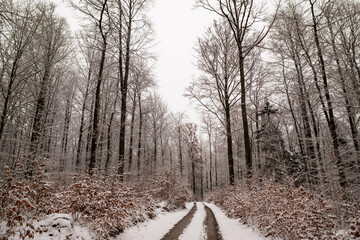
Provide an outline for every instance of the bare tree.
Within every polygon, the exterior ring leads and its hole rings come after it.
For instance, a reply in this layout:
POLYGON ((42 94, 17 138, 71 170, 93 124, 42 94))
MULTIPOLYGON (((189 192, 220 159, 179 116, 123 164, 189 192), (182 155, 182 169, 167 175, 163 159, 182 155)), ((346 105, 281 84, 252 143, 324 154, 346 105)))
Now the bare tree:
MULTIPOLYGON (((242 1, 230 0, 197 0, 198 5, 217 14, 222 17, 225 18, 230 28, 237 47, 238 60, 240 76, 241 108, 242 112, 243 132, 244 136, 245 152, 247 171, 247 178, 249 181, 252 177, 252 156, 251 143, 249 133, 249 126, 247 117, 246 94, 246 86, 245 63, 246 58, 252 50, 260 44, 267 35, 276 18, 276 13, 270 22, 269 26, 262 27, 261 30, 256 31, 258 21, 261 21, 262 14, 264 13, 264 6, 257 7, 254 3, 254 0, 246 0, 242 1)), ((233 185, 233 180, 229 182, 233 185)))
POLYGON ((54 65, 66 57, 68 53, 68 48, 67 37, 69 33, 68 31, 68 27, 64 19, 56 17, 55 12, 55 5, 39 5, 40 11, 43 13, 44 17, 43 21, 39 28, 40 32, 38 37, 44 41, 39 41, 40 46, 38 47, 44 52, 42 56, 43 60, 41 64, 41 76, 39 90, 36 101, 35 109, 35 113, 33 120, 30 143, 30 156, 27 161, 27 174, 31 176, 33 172, 33 165, 40 146, 42 132, 44 124, 46 121, 46 105, 47 103, 51 86, 51 75, 54 68, 54 65))
POLYGON ((235 41, 231 36, 230 28, 216 22, 214 22, 212 29, 208 30, 204 38, 198 40, 198 67, 204 74, 198 79, 192 82, 188 88, 186 95, 195 100, 203 107, 210 112, 215 115, 225 128, 227 139, 227 148, 229 171, 229 181, 232 186, 234 183, 234 169, 233 146, 231 123, 231 110, 240 99, 240 93, 238 89, 240 82, 237 77, 239 70, 235 45, 235 41))

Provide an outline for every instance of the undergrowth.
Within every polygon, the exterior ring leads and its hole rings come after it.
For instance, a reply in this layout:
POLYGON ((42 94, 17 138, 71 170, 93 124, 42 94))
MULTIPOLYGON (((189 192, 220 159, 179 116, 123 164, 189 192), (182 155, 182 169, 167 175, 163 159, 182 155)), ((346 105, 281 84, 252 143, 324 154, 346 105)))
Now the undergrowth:
POLYGON ((157 213, 155 209, 159 202, 166 201, 166 210, 185 206, 185 202, 192 198, 186 182, 170 171, 164 171, 145 181, 131 181, 123 183, 117 175, 106 177, 98 176, 95 171, 90 175, 75 175, 69 184, 65 186, 54 180, 49 181, 43 171, 43 165, 37 163, 37 170, 32 177, 26 176, 23 164, 17 163, 13 169, 6 167, 7 176, 1 184, 0 195, 0 225, 6 228, 5 232, 0 232, 0 239, 8 239, 16 234, 21 239, 32 239, 36 233, 40 234, 45 230, 34 227, 33 223, 52 213, 63 213, 70 214, 76 219, 80 219, 93 230, 99 239, 105 239, 111 236, 116 236, 126 228, 146 219, 155 217, 157 213))
POLYGON ((312 193, 304 188, 296 188, 293 186, 285 186, 272 182, 266 182, 262 187, 252 186, 250 190, 248 186, 239 186, 216 190, 208 196, 208 200, 212 201, 226 212, 229 217, 238 218, 241 222, 255 227, 267 237, 279 239, 358 239, 360 231, 359 205, 353 204, 336 204, 320 195, 312 193), (345 227, 341 225, 338 220, 338 213, 339 209, 346 213, 345 227), (344 228, 346 230, 339 231, 344 228))

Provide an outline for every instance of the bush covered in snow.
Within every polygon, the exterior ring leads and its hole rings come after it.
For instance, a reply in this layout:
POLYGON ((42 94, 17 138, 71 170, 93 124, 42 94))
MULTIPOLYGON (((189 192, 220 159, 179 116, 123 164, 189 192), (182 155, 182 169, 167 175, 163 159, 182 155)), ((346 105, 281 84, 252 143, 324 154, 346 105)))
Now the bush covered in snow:
POLYGON ((43 231, 35 227, 32 222, 38 219, 39 216, 43 214, 48 214, 55 211, 56 207, 56 199, 53 198, 54 190, 51 183, 47 182, 45 176, 42 171, 43 164, 38 163, 33 177, 26 176, 24 165, 19 163, 16 163, 13 169, 5 167, 7 174, 2 184, 0 191, 0 222, 4 227, 1 228, 0 235, 0 239, 6 239, 10 236, 17 234, 19 238, 23 239, 27 238, 28 239, 33 237, 35 233, 43 231))
POLYGON ((352 222, 353 230, 338 231, 342 228, 338 221, 337 214, 339 210, 346 211, 349 220, 345 222, 349 229, 352 219, 360 213, 356 205, 336 205, 332 202, 319 195, 314 194, 301 187, 297 188, 290 186, 283 186, 272 182, 268 182, 261 188, 252 186, 250 190, 247 186, 240 186, 224 189, 220 189, 216 191, 209 196, 209 200, 213 202, 220 207, 230 216, 234 218, 238 218, 244 223, 257 227, 265 236, 269 237, 285 239, 356 239, 356 223, 352 222))
POLYGON ((98 176, 95 171, 92 175, 75 176, 67 186, 62 186, 59 182, 47 180, 40 165, 38 170, 31 178, 24 175, 23 166, 19 164, 13 169, 7 168, 7 177, 2 184, 0 192, 0 222, 1 226, 0 239, 10 239, 15 236, 15 239, 31 239, 42 234, 49 237, 44 239, 53 239, 52 225, 47 228, 40 224, 51 216, 64 214, 68 214, 67 222, 72 223, 65 225, 68 236, 72 236, 73 222, 81 223, 91 229, 99 239, 104 239, 118 234, 128 227, 149 218, 154 218, 156 214, 155 208, 159 202, 166 201, 167 208, 183 207, 185 202, 192 198, 186 184, 171 172, 163 172, 145 181, 133 181, 123 183, 117 175, 111 176, 106 178, 98 176))

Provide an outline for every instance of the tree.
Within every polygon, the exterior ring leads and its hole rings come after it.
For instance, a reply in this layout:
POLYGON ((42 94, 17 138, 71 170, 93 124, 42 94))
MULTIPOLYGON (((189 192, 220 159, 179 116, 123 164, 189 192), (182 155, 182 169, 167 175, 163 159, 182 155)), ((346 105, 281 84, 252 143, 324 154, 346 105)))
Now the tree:
MULTIPOLYGON (((212 1, 206 0, 198 0, 197 2, 199 6, 214 12, 226 20, 230 28, 237 47, 238 53, 237 51, 238 56, 237 60, 239 65, 240 77, 241 108, 242 112, 243 133, 245 148, 245 154, 247 170, 247 179, 250 181, 252 177, 252 156, 251 143, 249 133, 249 126, 247 117, 246 94, 246 86, 245 63, 246 58, 252 50, 260 44, 267 35, 276 18, 276 13, 269 24, 258 31, 256 29, 256 23, 260 20, 262 12, 264 11, 262 6, 257 9, 254 4, 254 0, 246 0, 242 1, 230 0, 216 0, 212 1)), ((231 185, 235 183, 230 180, 231 185)))
POLYGON ((146 43, 149 32, 148 25, 145 20, 142 10, 146 9, 149 0, 117 0, 116 3, 117 14, 112 19, 115 23, 117 34, 118 65, 120 84, 120 96, 121 103, 120 122, 119 145, 119 159, 118 173, 121 177, 124 172, 125 152, 126 121, 127 107, 127 98, 129 82, 130 66, 131 60, 136 50, 142 49, 144 47, 142 44, 146 43), (142 30, 144 34, 139 34, 142 30))
POLYGON ((31 68, 40 59, 33 59, 30 61, 24 57, 28 56, 30 45, 33 44, 34 38, 38 30, 40 24, 43 20, 44 16, 44 12, 40 12, 37 5, 28 1, 25 5, 11 1, 8 5, 2 4, 3 9, 1 11, 0 20, 1 18, 0 47, 1 65, 0 83, 3 100, 0 122, 0 142, 2 139, 5 127, 10 113, 17 104, 18 96, 26 83, 33 75, 27 69, 31 68))
POLYGON ((178 151, 178 157, 180 166, 180 174, 183 175, 183 167, 184 163, 183 154, 183 145, 182 145, 184 122, 185 114, 180 112, 178 113, 177 113, 172 116, 174 124, 174 126, 176 134, 176 139, 178 151))
POLYGON ((267 101, 266 101, 261 111, 259 111, 259 115, 261 118, 261 126, 257 134, 257 140, 258 138, 263 152, 264 150, 265 156, 265 161, 264 165, 262 169, 262 175, 268 178, 274 178, 276 182, 283 182, 285 173, 284 165, 285 157, 285 148, 284 141, 282 137, 282 133, 279 129, 278 125, 274 119, 274 115, 278 114, 278 109, 276 109, 267 101))
POLYGON ((40 32, 37 36, 39 40, 39 47, 38 52, 42 53, 41 57, 42 59, 39 71, 40 71, 41 75, 37 97, 35 105, 35 113, 32 126, 30 142, 30 155, 27 161, 27 175, 32 176, 34 161, 38 153, 40 146, 43 127, 47 117, 46 110, 46 105, 49 100, 49 94, 51 86, 52 77, 51 75, 55 64, 64 59, 68 53, 68 47, 67 36, 69 35, 68 26, 63 18, 56 17, 55 12, 55 5, 50 5, 40 4, 39 9, 44 16, 42 23, 39 27, 40 32))
MULTIPOLYGON (((196 188, 198 176, 198 171, 199 165, 203 164, 202 163, 201 154, 201 150, 199 141, 197 137, 197 125, 192 123, 186 123, 185 126, 185 135, 184 135, 186 146, 187 144, 187 149, 190 165, 191 163, 191 168, 192 178, 191 176, 192 187, 194 195, 197 193, 196 188)), ((201 174, 201 178, 202 180, 202 176, 201 174)))
POLYGON ((204 73, 201 77, 191 83, 187 90, 187 96, 196 100, 200 105, 210 112, 215 115, 225 128, 227 139, 227 148, 229 172, 229 184, 234 185, 234 170, 233 145, 231 126, 231 110, 240 99, 238 88, 241 82, 236 80, 239 72, 237 61, 237 55, 233 38, 231 38, 229 27, 224 27, 215 21, 212 28, 208 29, 204 38, 198 40, 198 45, 197 49, 198 55, 198 68, 204 73))
POLYGON ((100 0, 94 1, 90 0, 86 0, 77 4, 71 0, 70 4, 76 9, 80 11, 87 16, 96 24, 98 32, 101 38, 101 47, 100 54, 101 54, 97 77, 96 86, 94 108, 93 119, 92 123, 91 146, 90 153, 89 170, 90 174, 96 166, 96 160, 98 148, 98 141, 100 129, 99 128, 100 117, 101 95, 101 89, 103 80, 103 76, 107 46, 107 38, 111 28, 110 25, 109 14, 107 0, 100 0))
POLYGON ((203 130, 207 135, 208 139, 209 149, 209 170, 210 186, 210 190, 212 190, 213 186, 213 167, 212 169, 213 163, 213 159, 212 140, 214 129, 214 122, 210 115, 206 114, 205 113, 202 117, 202 122, 204 123, 203 130))
POLYGON ((326 70, 324 58, 323 54, 323 50, 320 44, 319 33, 319 24, 317 20, 317 16, 315 14, 315 1, 309 0, 311 14, 312 18, 314 38, 319 62, 319 66, 323 82, 323 89, 327 106, 328 117, 327 120, 328 125, 332 139, 333 148, 337 166, 339 174, 339 181, 341 186, 344 190, 344 197, 346 198, 345 188, 347 187, 347 182, 344 170, 343 160, 341 158, 339 142, 336 123, 334 113, 333 104, 330 93, 328 82, 328 78, 326 70))

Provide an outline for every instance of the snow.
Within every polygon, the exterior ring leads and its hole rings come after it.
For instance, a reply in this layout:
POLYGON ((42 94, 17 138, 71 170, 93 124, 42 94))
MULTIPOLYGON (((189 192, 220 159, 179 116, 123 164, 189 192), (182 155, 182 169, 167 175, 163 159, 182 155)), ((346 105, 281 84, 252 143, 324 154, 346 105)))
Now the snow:
POLYGON ((159 240, 179 221, 187 214, 193 205, 193 203, 187 203, 186 208, 175 212, 170 213, 166 212, 160 212, 157 217, 153 220, 145 221, 147 222, 140 223, 133 227, 125 229, 125 231, 119 235, 116 239, 120 240, 159 240))
MULTIPOLYGON (((192 203, 188 203, 186 209, 171 213, 167 213, 161 212, 156 219, 141 223, 131 228, 125 229, 124 233, 120 234, 117 238, 119 240, 159 240, 179 221, 187 214, 192 206, 192 203)), ((253 240, 262 240, 266 239, 256 233, 250 228, 242 224, 237 220, 228 218, 222 211, 222 210, 213 204, 205 203, 214 213, 218 223, 220 231, 224 240, 236 240, 240 239, 253 240)), ((207 239, 206 232, 204 225, 204 221, 206 216, 206 212, 203 203, 197 202, 197 210, 190 224, 185 229, 181 236, 180 234, 179 240, 202 240, 207 239)))
MULTIPOLYGON (((80 222, 74 222, 72 216, 68 214, 62 214, 56 213, 58 214, 52 214, 47 216, 43 219, 37 222, 34 222, 34 227, 42 230, 42 233, 35 233, 33 239, 40 240, 65 240, 70 238, 75 240, 78 239, 83 239, 90 240, 96 238, 92 235, 87 227, 81 226, 80 222)), ((10 237, 9 240, 21 240, 19 233, 14 236, 10 237)))
POLYGON ((231 219, 227 217, 221 209, 215 205, 210 203, 206 203, 206 204, 213 212, 218 223, 221 234, 224 240, 236 240, 240 239, 253 240, 262 240, 266 239, 262 237, 256 233, 250 228, 240 223, 239 220, 235 219, 231 219))
POLYGON ((196 203, 197 206, 197 210, 193 217, 193 218, 190 223, 184 230, 182 234, 180 235, 179 240, 186 240, 193 239, 202 240, 207 239, 206 231, 204 227, 204 221, 206 216, 206 212, 203 203, 196 203))
MULTIPOLYGON (((224 240, 235 240, 239 239, 254 240, 265 240, 250 228, 242 224, 238 220, 228 218, 220 208, 213 204, 209 203, 201 203, 197 203, 197 209, 190 223, 185 229, 179 238, 181 240, 203 240, 207 239, 204 223, 206 215, 204 204, 208 206, 213 212, 217 220, 221 234, 224 240)), ((55 240, 76 239, 92 240, 96 238, 90 232, 88 228, 83 226, 79 220, 75 221, 71 215, 67 214, 52 214, 39 221, 34 223, 34 227, 46 231, 41 234, 36 233, 33 239, 42 240, 55 240)), ((125 229, 126 230, 115 239, 122 240, 159 240, 179 221, 187 214, 192 207, 194 203, 187 203, 186 208, 175 212, 165 212, 162 207, 157 209, 158 214, 155 219, 140 223, 133 227, 125 229)), ((20 240, 19 234, 10 238, 10 240, 20 240)), ((5 223, 1 223, 1 229, 5 223)))

